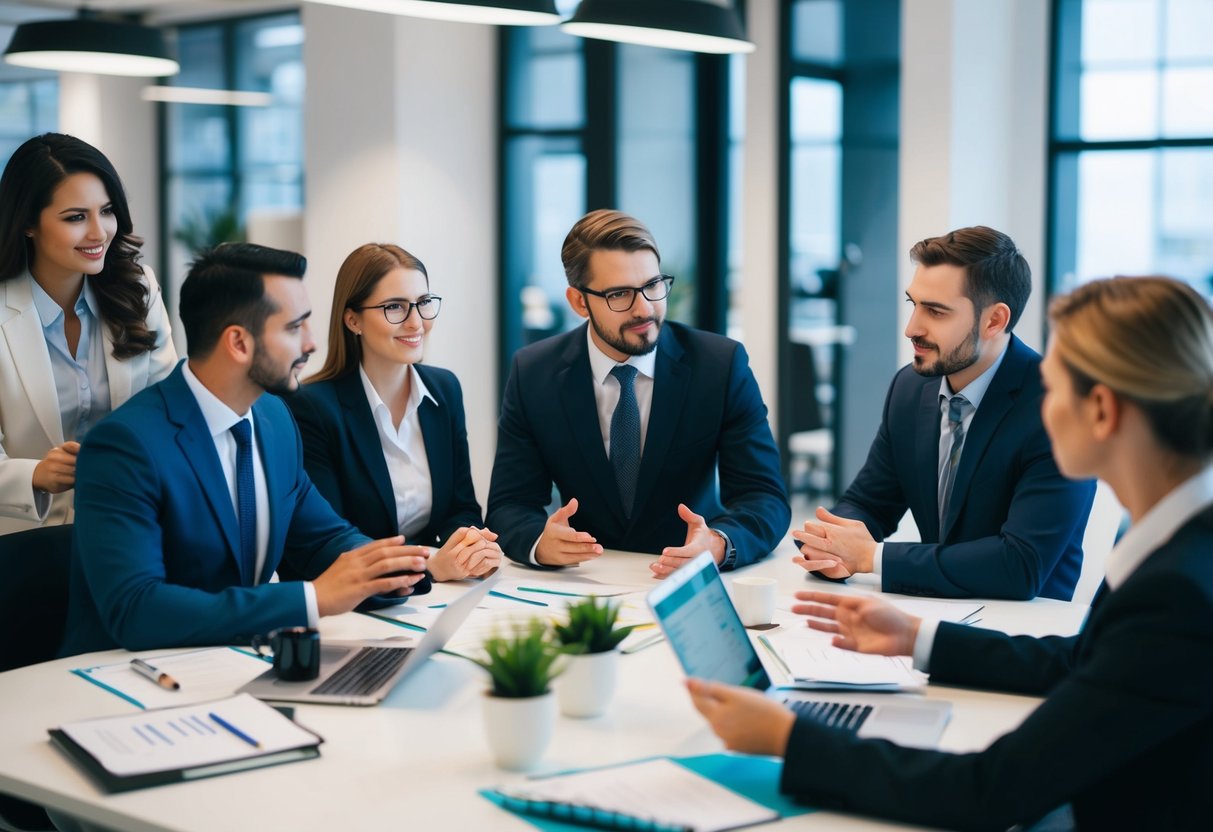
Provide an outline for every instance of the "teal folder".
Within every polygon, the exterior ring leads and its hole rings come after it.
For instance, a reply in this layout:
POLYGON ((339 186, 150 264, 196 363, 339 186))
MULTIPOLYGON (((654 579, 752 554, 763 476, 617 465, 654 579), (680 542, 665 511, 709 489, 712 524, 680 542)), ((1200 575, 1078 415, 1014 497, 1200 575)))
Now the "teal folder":
MULTIPOLYGON (((785 817, 806 814, 816 810, 795 803, 778 791, 782 762, 776 758, 747 756, 725 753, 715 753, 697 756, 668 758, 691 771, 715 782, 785 817)), ((670 832, 669 828, 629 817, 581 810, 575 822, 569 819, 573 809, 565 805, 531 802, 525 806, 491 789, 479 791, 483 797, 526 820, 545 832, 580 832, 587 827, 612 829, 651 830, 655 832, 670 832)))

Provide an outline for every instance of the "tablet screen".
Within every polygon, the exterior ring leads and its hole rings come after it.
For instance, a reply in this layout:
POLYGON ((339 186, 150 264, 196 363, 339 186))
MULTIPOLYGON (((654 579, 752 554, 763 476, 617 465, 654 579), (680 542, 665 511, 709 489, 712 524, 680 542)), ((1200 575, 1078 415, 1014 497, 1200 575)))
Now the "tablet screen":
POLYGON ((648 602, 687 675, 710 680, 765 690, 770 682, 729 597, 713 558, 705 552, 670 576, 648 596, 648 602))

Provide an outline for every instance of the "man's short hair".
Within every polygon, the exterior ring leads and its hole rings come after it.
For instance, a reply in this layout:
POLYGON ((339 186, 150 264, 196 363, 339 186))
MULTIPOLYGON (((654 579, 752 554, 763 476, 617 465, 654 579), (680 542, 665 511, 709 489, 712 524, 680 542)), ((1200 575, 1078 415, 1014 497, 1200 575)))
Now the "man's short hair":
POLYGON ((660 263, 660 255, 653 235, 643 223, 627 214, 611 209, 599 209, 586 214, 574 225, 566 237, 560 254, 569 285, 576 289, 586 288, 591 281, 589 273, 589 263, 592 253, 597 250, 652 251, 660 263))
POLYGON ((954 230, 944 235, 925 239, 914 245, 910 252, 911 261, 926 267, 947 264, 965 268, 965 293, 972 303, 976 316, 993 303, 1003 302, 1010 308, 1010 318, 1006 329, 1009 333, 1020 318, 1031 291, 1031 274, 1028 264, 1009 236, 984 225, 954 230))
POLYGON ((300 254, 249 243, 226 243, 199 253, 180 289, 180 316, 187 338, 187 354, 192 358, 204 358, 212 353, 225 329, 233 325, 242 326, 257 337, 262 334, 266 319, 278 308, 265 294, 263 277, 268 276, 284 276, 302 278, 306 269, 306 258, 300 254))

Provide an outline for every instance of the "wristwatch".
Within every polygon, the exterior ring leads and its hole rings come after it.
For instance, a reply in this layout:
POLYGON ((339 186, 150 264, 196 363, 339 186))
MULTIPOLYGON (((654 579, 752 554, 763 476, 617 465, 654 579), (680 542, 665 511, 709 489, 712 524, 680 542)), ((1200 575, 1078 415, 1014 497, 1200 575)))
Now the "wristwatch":
POLYGON ((736 566, 737 556, 736 550, 727 534, 717 529, 711 528, 708 530, 723 539, 725 543, 725 557, 718 566, 722 571, 734 568, 736 566))

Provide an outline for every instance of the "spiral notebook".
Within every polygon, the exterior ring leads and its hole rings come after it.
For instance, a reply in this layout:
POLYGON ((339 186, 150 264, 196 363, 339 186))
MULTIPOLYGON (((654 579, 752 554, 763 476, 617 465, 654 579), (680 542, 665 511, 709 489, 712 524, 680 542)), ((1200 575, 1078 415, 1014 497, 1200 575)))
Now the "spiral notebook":
POLYGON ((741 828, 812 810, 794 804, 777 794, 779 763, 775 760, 726 754, 716 754, 684 759, 658 758, 542 778, 482 791, 483 796, 509 811, 533 819, 539 828, 551 831, 575 827, 638 830, 657 832, 711 832, 741 828))

